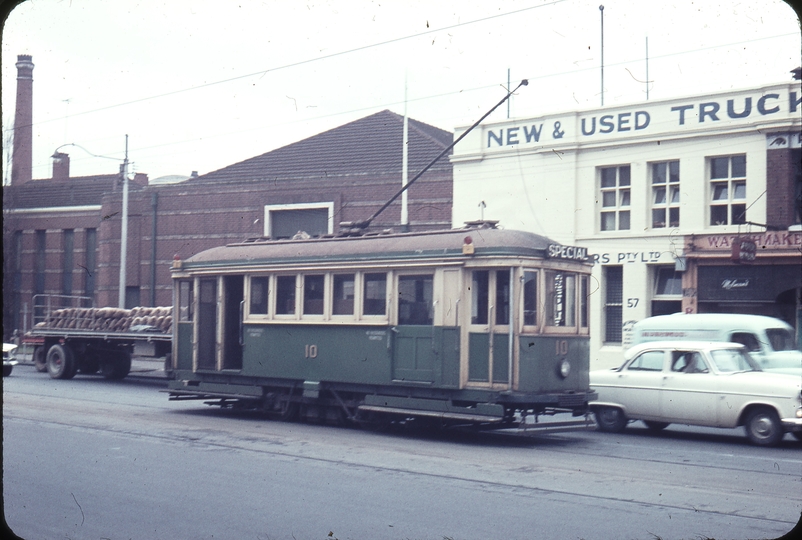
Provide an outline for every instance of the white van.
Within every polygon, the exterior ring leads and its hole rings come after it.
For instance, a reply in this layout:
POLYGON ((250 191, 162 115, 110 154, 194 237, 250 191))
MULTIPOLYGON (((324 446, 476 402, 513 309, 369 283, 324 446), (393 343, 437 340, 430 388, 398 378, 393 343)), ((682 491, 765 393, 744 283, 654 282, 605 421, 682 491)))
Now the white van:
POLYGON ((690 341, 719 341, 740 343, 744 345, 763 370, 787 373, 802 376, 802 353, 798 348, 792 327, 783 321, 771 317, 742 314, 678 314, 658 316, 644 319, 633 326, 632 345, 653 341, 677 340, 690 341))

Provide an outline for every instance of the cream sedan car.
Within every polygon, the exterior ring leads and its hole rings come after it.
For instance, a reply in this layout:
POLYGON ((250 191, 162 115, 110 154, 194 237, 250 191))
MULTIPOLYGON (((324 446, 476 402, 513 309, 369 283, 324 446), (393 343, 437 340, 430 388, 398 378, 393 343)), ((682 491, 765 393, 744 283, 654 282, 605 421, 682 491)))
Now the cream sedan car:
POLYGON ((743 425, 751 443, 764 446, 777 445, 787 431, 802 441, 802 377, 761 371, 742 345, 718 342, 671 342, 645 342, 626 351, 624 363, 618 368, 590 372, 590 385, 600 398, 590 404, 600 431, 621 432, 630 421, 641 420, 651 429, 660 430, 672 423, 701 426, 735 428, 743 425))

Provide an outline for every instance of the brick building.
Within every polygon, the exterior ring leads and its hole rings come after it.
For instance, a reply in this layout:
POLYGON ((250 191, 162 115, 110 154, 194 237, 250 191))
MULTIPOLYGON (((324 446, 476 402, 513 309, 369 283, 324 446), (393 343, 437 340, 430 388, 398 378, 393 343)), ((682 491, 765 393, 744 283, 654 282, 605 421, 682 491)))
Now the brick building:
MULTIPOLYGON (((141 173, 129 181, 128 230, 125 306, 170 305, 173 296, 169 268, 174 256, 185 258, 204 249, 253 237, 288 237, 300 232, 312 235, 340 233, 340 223, 367 219, 402 187, 403 116, 386 110, 222 169, 174 183, 151 182, 141 173)), ((29 173, 12 175, 12 183, 3 189, 4 278, 3 314, 4 337, 30 326, 32 299, 35 294, 91 296, 96 306, 118 305, 122 195, 120 174, 69 177, 69 155, 55 153, 52 179, 30 179, 30 147, 15 145, 13 160, 29 156, 18 168, 29 173)), ((401 223, 401 199, 397 200, 375 219, 368 232, 388 228, 418 230, 451 227, 452 168, 446 156, 409 188, 407 225, 401 223)), ((408 166, 411 178, 451 144, 453 134, 410 118, 408 122, 408 166)), ((15 141, 32 123, 32 58, 19 56, 18 83, 25 91, 18 93, 15 141)))

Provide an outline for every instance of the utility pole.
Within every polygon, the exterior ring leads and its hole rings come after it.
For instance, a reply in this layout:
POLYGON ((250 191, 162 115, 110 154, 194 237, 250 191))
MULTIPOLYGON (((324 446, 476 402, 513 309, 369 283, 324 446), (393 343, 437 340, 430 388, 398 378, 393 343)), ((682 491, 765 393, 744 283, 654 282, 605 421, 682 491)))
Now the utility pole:
POLYGON ((401 228, 402 232, 409 232, 408 203, 408 193, 406 189, 408 182, 408 123, 407 104, 408 100, 407 91, 408 87, 407 74, 405 71, 405 84, 404 107, 403 130, 402 153, 402 193, 401 216, 401 228))
POLYGON ((604 106, 604 44, 603 21, 603 14, 604 6, 600 4, 599 8, 600 12, 601 30, 601 106, 604 106))
POLYGON ((128 193, 129 189, 128 178, 128 136, 126 133, 125 140, 125 157, 121 169, 123 180, 122 217, 121 230, 120 266, 119 277, 119 284, 118 307, 124 310, 125 306, 126 286, 127 280, 126 276, 127 258, 128 216, 128 193))

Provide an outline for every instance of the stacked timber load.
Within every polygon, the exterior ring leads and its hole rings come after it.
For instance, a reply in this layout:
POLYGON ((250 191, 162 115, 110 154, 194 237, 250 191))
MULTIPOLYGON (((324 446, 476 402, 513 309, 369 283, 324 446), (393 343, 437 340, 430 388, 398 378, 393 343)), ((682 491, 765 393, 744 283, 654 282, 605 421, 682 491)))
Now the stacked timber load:
POLYGON ((65 308, 54 311, 45 321, 37 323, 34 327, 44 329, 53 329, 80 330, 102 332, 147 332, 170 333, 172 325, 172 307, 136 307, 130 310, 110 307, 98 308, 65 308))

